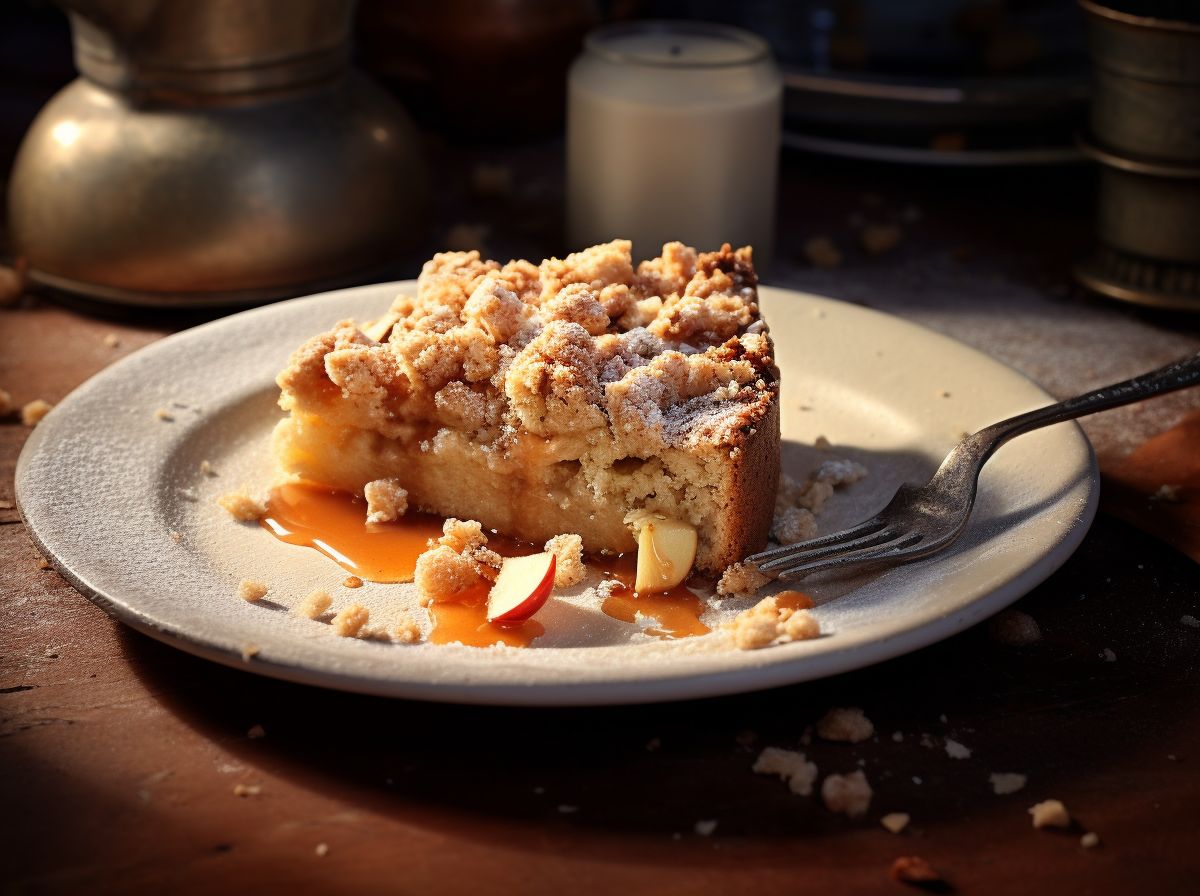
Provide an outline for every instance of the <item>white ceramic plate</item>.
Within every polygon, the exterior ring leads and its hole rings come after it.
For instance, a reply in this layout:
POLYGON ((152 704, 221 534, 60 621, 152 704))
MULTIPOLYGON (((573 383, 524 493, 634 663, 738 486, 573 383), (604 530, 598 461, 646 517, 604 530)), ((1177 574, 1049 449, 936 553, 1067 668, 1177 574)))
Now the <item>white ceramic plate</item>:
MULTIPOLYGON (((1074 422, 1025 435, 1001 449, 983 471, 977 507, 963 536, 949 551, 925 561, 852 580, 812 577, 799 586, 816 598, 822 638, 749 652, 733 650, 725 633, 663 642, 600 613, 594 592, 582 586, 547 604, 537 617, 548 631, 530 650, 401 644, 337 638, 327 626, 285 612, 313 587, 327 588, 339 605, 361 600, 380 619, 417 606, 413 586, 371 585, 352 591, 339 587, 346 573, 314 550, 283 544, 254 524, 234 522, 213 503, 216 495, 245 483, 264 485, 272 473, 266 443, 279 412, 274 377, 296 345, 342 318, 373 319, 406 284, 395 283, 340 291, 255 309, 169 337, 119 362, 78 388, 38 425, 19 459, 16 479, 18 503, 34 539, 59 571, 98 606, 142 632, 199 656, 279 678, 360 692, 457 702, 544 705, 615 704, 710 696, 799 682, 865 666, 933 643, 985 619, 1045 579, 1080 543, 1095 513, 1098 475, 1090 444, 1074 422), (268 601, 249 605, 233 593, 242 577, 266 580, 273 589, 268 601), (202 475, 200 461, 209 460, 219 475, 202 475), (259 652, 246 661, 242 650, 252 643, 259 652)), ((1050 396, 1010 368, 958 342, 893 317, 813 295, 763 287, 760 300, 774 336, 781 370, 785 470, 802 477, 825 459, 847 457, 866 463, 871 475, 835 495, 819 518, 822 531, 834 531, 876 513, 903 480, 925 480, 962 433, 1050 402, 1050 396), (835 445, 828 453, 808 447, 821 434, 835 445)), ((702 617, 714 628, 751 602, 726 601, 702 617)))

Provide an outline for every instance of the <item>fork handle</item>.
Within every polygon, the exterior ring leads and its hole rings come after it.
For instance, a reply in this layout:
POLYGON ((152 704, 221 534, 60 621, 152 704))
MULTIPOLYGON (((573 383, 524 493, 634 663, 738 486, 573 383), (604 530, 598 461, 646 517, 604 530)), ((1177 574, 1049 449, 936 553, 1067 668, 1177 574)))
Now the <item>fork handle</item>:
POLYGON ((1135 402, 1200 384, 1200 352, 1154 371, 1068 399, 1052 405, 1025 413, 986 427, 963 441, 949 456, 938 471, 938 477, 950 472, 951 460, 962 452, 973 454, 982 462, 1001 446, 1017 436, 1046 426, 1135 402))

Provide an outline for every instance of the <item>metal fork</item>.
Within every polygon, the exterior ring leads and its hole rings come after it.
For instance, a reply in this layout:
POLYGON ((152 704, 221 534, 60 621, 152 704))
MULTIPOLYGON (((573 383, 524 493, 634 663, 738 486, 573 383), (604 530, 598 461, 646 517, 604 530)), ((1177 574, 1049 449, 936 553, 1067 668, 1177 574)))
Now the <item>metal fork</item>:
POLYGON ((1046 426, 1200 384, 1200 353, 1152 372, 999 422, 965 438, 951 451, 929 482, 921 487, 902 484, 888 505, 875 517, 846 530, 755 554, 745 561, 782 578, 792 578, 826 569, 865 564, 896 564, 928 556, 950 545, 964 530, 977 493, 978 477, 982 467, 998 448, 1015 437, 1046 426))

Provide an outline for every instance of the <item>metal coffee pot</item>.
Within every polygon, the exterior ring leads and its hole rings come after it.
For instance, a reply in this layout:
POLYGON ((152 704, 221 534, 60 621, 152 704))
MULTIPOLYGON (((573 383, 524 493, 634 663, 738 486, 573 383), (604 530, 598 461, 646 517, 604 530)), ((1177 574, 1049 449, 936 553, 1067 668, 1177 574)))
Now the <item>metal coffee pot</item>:
POLYGON ((79 78, 53 97, 33 122, 17 154, 9 190, 9 219, 14 251, 34 282, 104 302, 150 306, 192 307, 257 303, 358 282, 422 240, 430 187, 417 133, 405 112, 387 93, 348 65, 354 0, 58 0, 70 13, 79 78))

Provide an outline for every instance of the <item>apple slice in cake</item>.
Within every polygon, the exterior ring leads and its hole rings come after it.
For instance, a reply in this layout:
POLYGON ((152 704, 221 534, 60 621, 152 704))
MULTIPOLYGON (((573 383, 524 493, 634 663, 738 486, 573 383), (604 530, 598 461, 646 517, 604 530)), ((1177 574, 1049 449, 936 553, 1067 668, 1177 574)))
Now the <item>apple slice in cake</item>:
POLYGON ((699 254, 678 242, 665 245, 661 257, 632 267, 629 241, 616 241, 543 263, 481 261, 477 252, 440 254, 424 265, 414 297, 400 295, 380 320, 360 325, 346 319, 298 348, 278 378, 281 406, 291 413, 274 432, 273 449, 282 472, 361 495, 367 482, 394 478, 407 492, 408 508, 482 522, 484 527, 537 544, 563 532, 579 533, 587 551, 632 552, 637 542, 626 517, 642 510, 690 523, 699 533, 695 568, 710 575, 764 546, 769 532, 779 474, 778 378, 766 325, 760 317, 750 248, 699 254))

